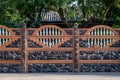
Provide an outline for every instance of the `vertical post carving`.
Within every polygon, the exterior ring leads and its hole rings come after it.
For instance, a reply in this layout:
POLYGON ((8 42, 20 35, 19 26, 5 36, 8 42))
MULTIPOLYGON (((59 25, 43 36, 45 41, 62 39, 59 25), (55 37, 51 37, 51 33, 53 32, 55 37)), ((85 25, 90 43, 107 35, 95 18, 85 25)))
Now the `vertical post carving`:
POLYGON ((27 67, 26 62, 26 24, 24 22, 22 25, 22 42, 21 40, 22 44, 22 73, 26 73, 26 65, 27 67))
POLYGON ((76 22, 74 25, 74 72, 78 72, 78 24, 76 22))

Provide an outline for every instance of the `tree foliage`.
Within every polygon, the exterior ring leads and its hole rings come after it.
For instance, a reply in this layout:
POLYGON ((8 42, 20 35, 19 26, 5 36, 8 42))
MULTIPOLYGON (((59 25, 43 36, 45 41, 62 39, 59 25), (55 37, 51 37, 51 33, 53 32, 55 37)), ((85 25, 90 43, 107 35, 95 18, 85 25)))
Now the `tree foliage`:
POLYGON ((27 19, 27 23, 29 27, 37 27, 41 25, 41 14, 43 11, 47 11, 52 9, 53 10, 59 13, 60 17, 62 21, 67 27, 71 27, 70 23, 65 19, 67 18, 72 19, 76 18, 75 19, 81 22, 78 23, 81 23, 81 26, 86 27, 88 27, 90 23, 91 24, 93 20, 99 20, 103 21, 110 20, 114 21, 113 24, 114 27, 119 27, 120 23, 119 24, 120 20, 120 0, 0 0, 0 24, 1 24, 12 27, 20 27, 20 24, 26 21, 27 19))

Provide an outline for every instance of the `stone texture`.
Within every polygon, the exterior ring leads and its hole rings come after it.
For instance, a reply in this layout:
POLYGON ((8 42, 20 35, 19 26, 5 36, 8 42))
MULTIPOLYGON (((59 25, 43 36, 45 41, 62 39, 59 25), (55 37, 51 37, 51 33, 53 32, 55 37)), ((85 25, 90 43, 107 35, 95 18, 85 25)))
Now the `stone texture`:
POLYGON ((31 40, 28 40, 28 47, 31 48, 42 48, 42 46, 35 42, 31 40))
POLYGON ((80 30, 79 33, 79 35, 83 35, 88 31, 86 30, 80 30))
POLYGON ((36 30, 28 30, 28 35, 32 35, 35 31, 36 30))
POLYGON ((20 65, 16 64, 0 64, 0 73, 19 73, 20 71, 20 65))
POLYGON ((73 33, 73 31, 71 30, 65 30, 65 31, 68 35, 72 35, 73 33))
POLYGON ((72 39, 68 40, 67 42, 65 42, 58 47, 72 47, 73 46, 72 42, 73 44, 73 40, 72 39))
POLYGON ((15 34, 16 35, 20 35, 21 33, 21 31, 19 30, 12 30, 15 34))
POLYGON ((80 68, 80 72, 120 72, 120 64, 81 64, 80 68))
POLYGON ((116 42, 109 47, 120 47, 120 40, 117 42, 116 42))
POLYGON ((29 54, 28 58, 31 60, 71 60, 72 58, 72 51, 43 51, 39 52, 29 52, 29 54))
POLYGON ((9 48, 11 47, 12 48, 20 48, 20 43, 21 45, 20 40, 19 38, 18 40, 16 40, 10 44, 5 47, 9 48))
POLYGON ((18 51, 12 52, 14 51, 0 51, 0 60, 20 60, 20 52, 18 51))
POLYGON ((85 60, 120 60, 120 56, 119 58, 120 54, 120 51, 81 51, 79 57, 80 55, 80 59, 85 60))
POLYGON ((72 64, 29 64, 29 67, 28 72, 30 73, 43 72, 72 72, 72 64))
POLYGON ((82 47, 88 47, 87 40, 83 40, 81 38, 79 41, 79 46, 82 47))

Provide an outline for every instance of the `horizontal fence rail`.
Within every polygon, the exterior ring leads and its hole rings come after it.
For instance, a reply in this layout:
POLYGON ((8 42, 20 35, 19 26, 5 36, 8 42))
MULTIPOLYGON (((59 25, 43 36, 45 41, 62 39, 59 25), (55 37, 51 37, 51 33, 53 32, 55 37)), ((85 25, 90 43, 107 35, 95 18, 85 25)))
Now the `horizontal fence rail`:
POLYGON ((0 68, 1 68, 0 72, 27 72, 31 73, 36 72, 120 72, 120 29, 118 28, 112 28, 108 26, 104 25, 100 25, 94 26, 90 28, 78 28, 77 24, 74 25, 75 28, 61 28, 58 26, 52 25, 48 25, 42 26, 39 28, 26 28, 26 24, 25 26, 24 24, 22 28, 7 28, 6 26, 0 25, 0 68))

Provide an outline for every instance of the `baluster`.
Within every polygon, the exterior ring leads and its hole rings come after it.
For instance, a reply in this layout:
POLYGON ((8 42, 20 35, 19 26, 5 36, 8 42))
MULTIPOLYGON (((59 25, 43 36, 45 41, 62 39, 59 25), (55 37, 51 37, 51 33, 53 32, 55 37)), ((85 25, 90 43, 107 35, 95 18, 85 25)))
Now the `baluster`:
POLYGON ((106 42, 108 46, 109 41, 108 43, 108 38, 106 39, 107 41, 106 42))
POLYGON ((1 35, 3 35, 3 28, 1 28, 1 35))
POLYGON ((57 41, 57 37, 56 40, 56 45, 58 42, 57 41))
POLYGON ((54 34, 55 35, 55 27, 53 31, 54 31, 53 35, 54 34))
POLYGON ((60 42, 60 38, 59 37, 58 42, 60 42))
POLYGON ((45 39, 44 37, 42 42, 45 44, 45 39))
POLYGON ((60 35, 60 30, 58 30, 58 35, 60 35))
POLYGON ((101 35, 101 32, 99 27, 99 35, 101 35))
POLYGON ((97 38, 98 44, 99 48, 100 47, 99 42, 100 44, 99 40, 100 42, 99 38, 97 38))
POLYGON ((46 34, 46 28, 44 28, 45 36, 46 34))
POLYGON ((91 47, 95 46, 94 45, 93 38, 91 38, 91 47))
POLYGON ((97 35, 99 35, 99 28, 97 28, 97 35))
POLYGON ((52 46, 54 46, 55 45, 54 38, 52 40, 52 46))
POLYGON ((48 37, 48 48, 50 45, 50 41, 48 37))
POLYGON ((41 35, 41 31, 39 31, 37 35, 41 35))
POLYGON ((102 37, 100 40, 100 46, 102 49, 103 44, 102 46, 102 37))
POLYGON ((4 43, 6 43, 6 38, 4 38, 4 43))
POLYGON ((106 32, 106 28, 102 28, 104 29, 104 35, 107 35, 105 34, 106 32))
POLYGON ((41 35, 43 35, 43 28, 41 31, 41 35))
POLYGON ((107 28, 106 35, 108 35, 108 30, 107 28))
POLYGON ((49 37, 48 41, 49 39, 49 46, 51 49, 51 39, 49 37))
POLYGON ((49 41, 47 37, 46 41, 46 45, 49 46, 49 41))
POLYGON ((3 38, 1 38, 1 46, 3 43, 3 38))
POLYGON ((52 35, 54 35, 54 28, 52 28, 52 35))
POLYGON ((96 38, 94 38, 94 45, 96 45, 96 38))
POLYGON ((2 33, 3 31, 3 35, 5 35, 5 29, 3 27, 2 33))
POLYGON ((53 28, 51 28, 51 35, 53 35, 53 28))
POLYGON ((91 35, 93 35, 93 29, 91 32, 91 35))
POLYGON ((49 27, 49 35, 51 35, 51 29, 49 27))
POLYGON ((2 32, 0 27, 0 34, 1 36, 1 32, 2 32))
POLYGON ((50 40, 50 45, 52 48, 52 37, 50 40))
POLYGON ((8 38, 6 38, 6 42, 8 42, 8 38))
POLYGON ((110 35, 112 35, 112 31, 111 30, 109 31, 110 35))
POLYGON ((2 45, 1 42, 1 37, 0 40, 0 47, 2 45))
POLYGON ((46 35, 48 35, 48 28, 46 28, 46 35))
POLYGON ((50 48, 50 39, 48 37, 48 45, 50 48))
POLYGON ((90 37, 90 49, 92 46, 92 41, 90 37))
POLYGON ((88 37, 87 41, 88 40, 87 44, 88 42, 88 46, 90 49, 90 39, 88 37))
POLYGON ((55 29, 55 35, 57 35, 57 29, 55 29))
POLYGON ((7 30, 7 35, 8 37, 9 33, 7 30))
POLYGON ((96 28, 94 31, 94 35, 96 35, 96 28))
POLYGON ((110 44, 112 42, 112 38, 110 38, 110 44))
POLYGON ((45 35, 45 30, 43 28, 43 35, 45 35))
POLYGON ((57 42, 59 43, 59 38, 57 38, 57 42))
POLYGON ((54 38, 54 46, 56 43, 56 38, 54 38))
POLYGON ((6 32, 3 34, 7 36, 7 30, 5 29, 4 31, 6 32))
POLYGON ((105 46, 106 42, 105 38, 104 37, 103 48, 105 46))
POLYGON ((95 29, 94 34, 96 37, 97 33, 97 29, 95 29))
POLYGON ((100 30, 101 34, 100 34, 101 36, 103 32, 101 27, 100 30))
POLYGON ((3 37, 3 45, 5 43, 5 39, 3 37))

